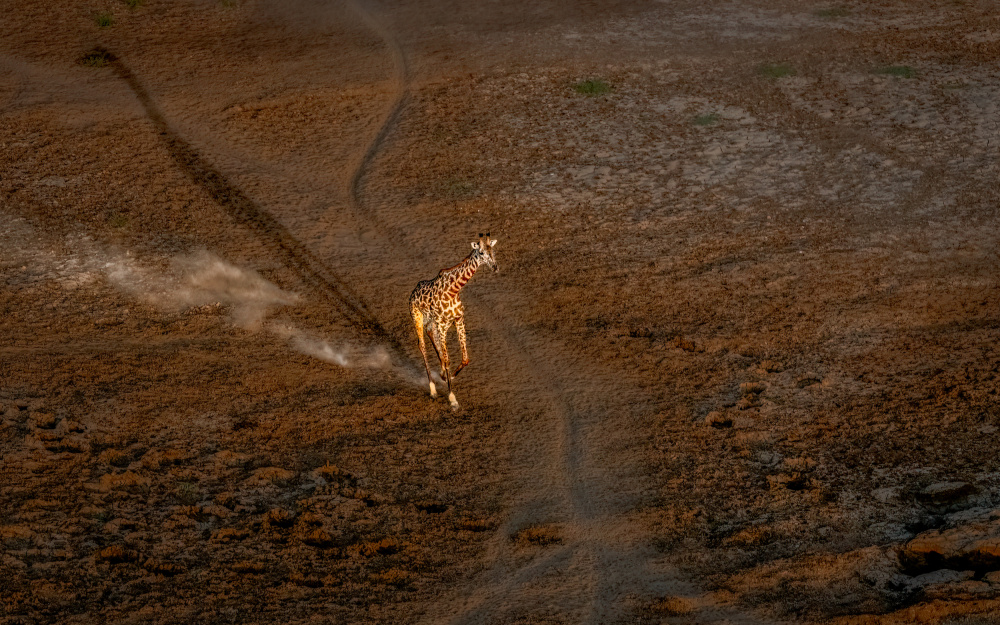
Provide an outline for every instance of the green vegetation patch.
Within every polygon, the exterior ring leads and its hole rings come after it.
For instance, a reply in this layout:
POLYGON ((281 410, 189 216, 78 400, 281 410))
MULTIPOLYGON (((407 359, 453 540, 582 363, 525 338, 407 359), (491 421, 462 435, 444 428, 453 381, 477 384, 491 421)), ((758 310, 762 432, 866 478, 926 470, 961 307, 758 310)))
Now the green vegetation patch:
POLYGON ((174 490, 174 494, 178 501, 184 504, 192 505, 198 502, 201 499, 199 489, 195 483, 186 481, 180 481, 174 490))
POLYGON ((719 118, 717 114, 712 113, 696 116, 694 120, 694 123, 699 126, 709 126, 713 125, 718 122, 719 118))
POLYGON ((590 97, 603 95, 612 91, 611 85, 603 79, 590 79, 573 84, 573 89, 578 93, 590 97))
POLYGON ((887 66, 881 67, 875 70, 875 73, 880 74, 909 79, 917 77, 917 73, 915 69, 909 66, 901 65, 896 66, 887 66))
POLYGON ((94 15, 94 20, 96 24, 99 28, 106 28, 112 26, 115 22, 114 15, 110 12, 99 12, 94 15))
POLYGON ((127 227, 129 224, 128 216, 121 213, 115 212, 108 215, 107 220, 108 225, 116 229, 121 229, 127 227))
POLYGON ((449 196, 455 198, 463 198, 475 195, 478 189, 474 181, 467 179, 454 178, 445 181, 444 186, 445 193, 449 196))
POLYGON ((766 63, 758 66, 758 73, 762 76, 769 79, 778 79, 789 76, 794 76, 796 73, 795 69, 788 63, 766 63))

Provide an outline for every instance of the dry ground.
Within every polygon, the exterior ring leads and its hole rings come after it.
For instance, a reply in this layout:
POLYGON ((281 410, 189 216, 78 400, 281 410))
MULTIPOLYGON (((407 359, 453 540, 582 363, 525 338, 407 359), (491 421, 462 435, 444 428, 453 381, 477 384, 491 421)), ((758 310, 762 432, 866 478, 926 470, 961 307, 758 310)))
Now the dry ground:
POLYGON ((1000 13, 992 1, 936 2, 568 2, 163 0, 72 2, 9 2, 0 17, 0 623, 866 623, 1000 623, 1000 520, 997 155, 1000 150, 1000 13), (472 363, 457 381, 458 413, 428 397, 404 302, 413 284, 460 260, 479 231, 497 236, 501 273, 478 275, 465 290, 472 363))

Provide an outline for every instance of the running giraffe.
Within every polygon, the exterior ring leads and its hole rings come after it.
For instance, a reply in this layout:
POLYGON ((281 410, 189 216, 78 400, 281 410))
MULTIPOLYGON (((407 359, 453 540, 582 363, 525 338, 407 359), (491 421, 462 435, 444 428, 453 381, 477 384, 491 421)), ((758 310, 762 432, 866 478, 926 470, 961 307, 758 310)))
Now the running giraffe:
POLYGON ((425 363, 431 396, 437 398, 437 391, 431 373, 425 345, 424 332, 428 334, 440 360, 442 377, 448 382, 448 398, 452 408, 457 410, 459 406, 452 389, 452 378, 457 376, 461 370, 469 364, 464 321, 464 308, 458 297, 461 289, 472 277, 480 266, 485 264, 498 271, 493 249, 497 239, 490 239, 490 234, 479 233, 479 241, 472 242, 472 252, 458 265, 441 271, 436 278, 419 282, 409 298, 410 308, 418 338, 419 347, 425 363), (462 354, 462 362, 454 374, 450 373, 446 337, 453 323, 456 327, 462 354))

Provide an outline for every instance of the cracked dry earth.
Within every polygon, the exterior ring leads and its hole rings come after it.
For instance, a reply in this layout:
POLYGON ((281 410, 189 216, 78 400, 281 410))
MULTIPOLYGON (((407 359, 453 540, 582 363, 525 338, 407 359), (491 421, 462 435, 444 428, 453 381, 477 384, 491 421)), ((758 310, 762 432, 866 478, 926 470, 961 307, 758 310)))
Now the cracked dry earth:
POLYGON ((0 12, 0 591, 0 623, 870 623, 1000 623, 1000 494, 997 276, 1000 14, 994 2, 536 2, 200 0, 80 3, 60 1, 13 3, 0 12), (461 411, 429 397, 405 304, 412 285, 461 260, 477 233, 490 230, 502 272, 476 276, 464 292, 472 363, 455 382, 461 411))

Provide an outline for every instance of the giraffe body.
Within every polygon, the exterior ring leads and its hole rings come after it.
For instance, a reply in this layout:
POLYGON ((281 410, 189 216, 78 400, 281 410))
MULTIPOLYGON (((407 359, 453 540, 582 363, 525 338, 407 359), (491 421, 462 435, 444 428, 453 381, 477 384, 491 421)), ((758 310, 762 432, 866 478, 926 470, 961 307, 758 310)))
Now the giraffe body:
POLYGON ((441 378, 446 381, 449 401, 453 409, 459 408, 452 387, 452 380, 469 364, 464 317, 464 308, 459 298, 459 293, 483 263, 498 271, 493 251, 496 240, 487 235, 472 243, 472 252, 458 265, 441 271, 436 278, 419 282, 409 298, 410 308, 418 339, 418 344, 425 363, 431 397, 436 397, 437 393, 426 350, 425 333, 429 338, 440 360, 441 378), (462 362, 453 375, 450 371, 450 362, 446 342, 447 334, 453 324, 456 328, 462 354, 462 362))

